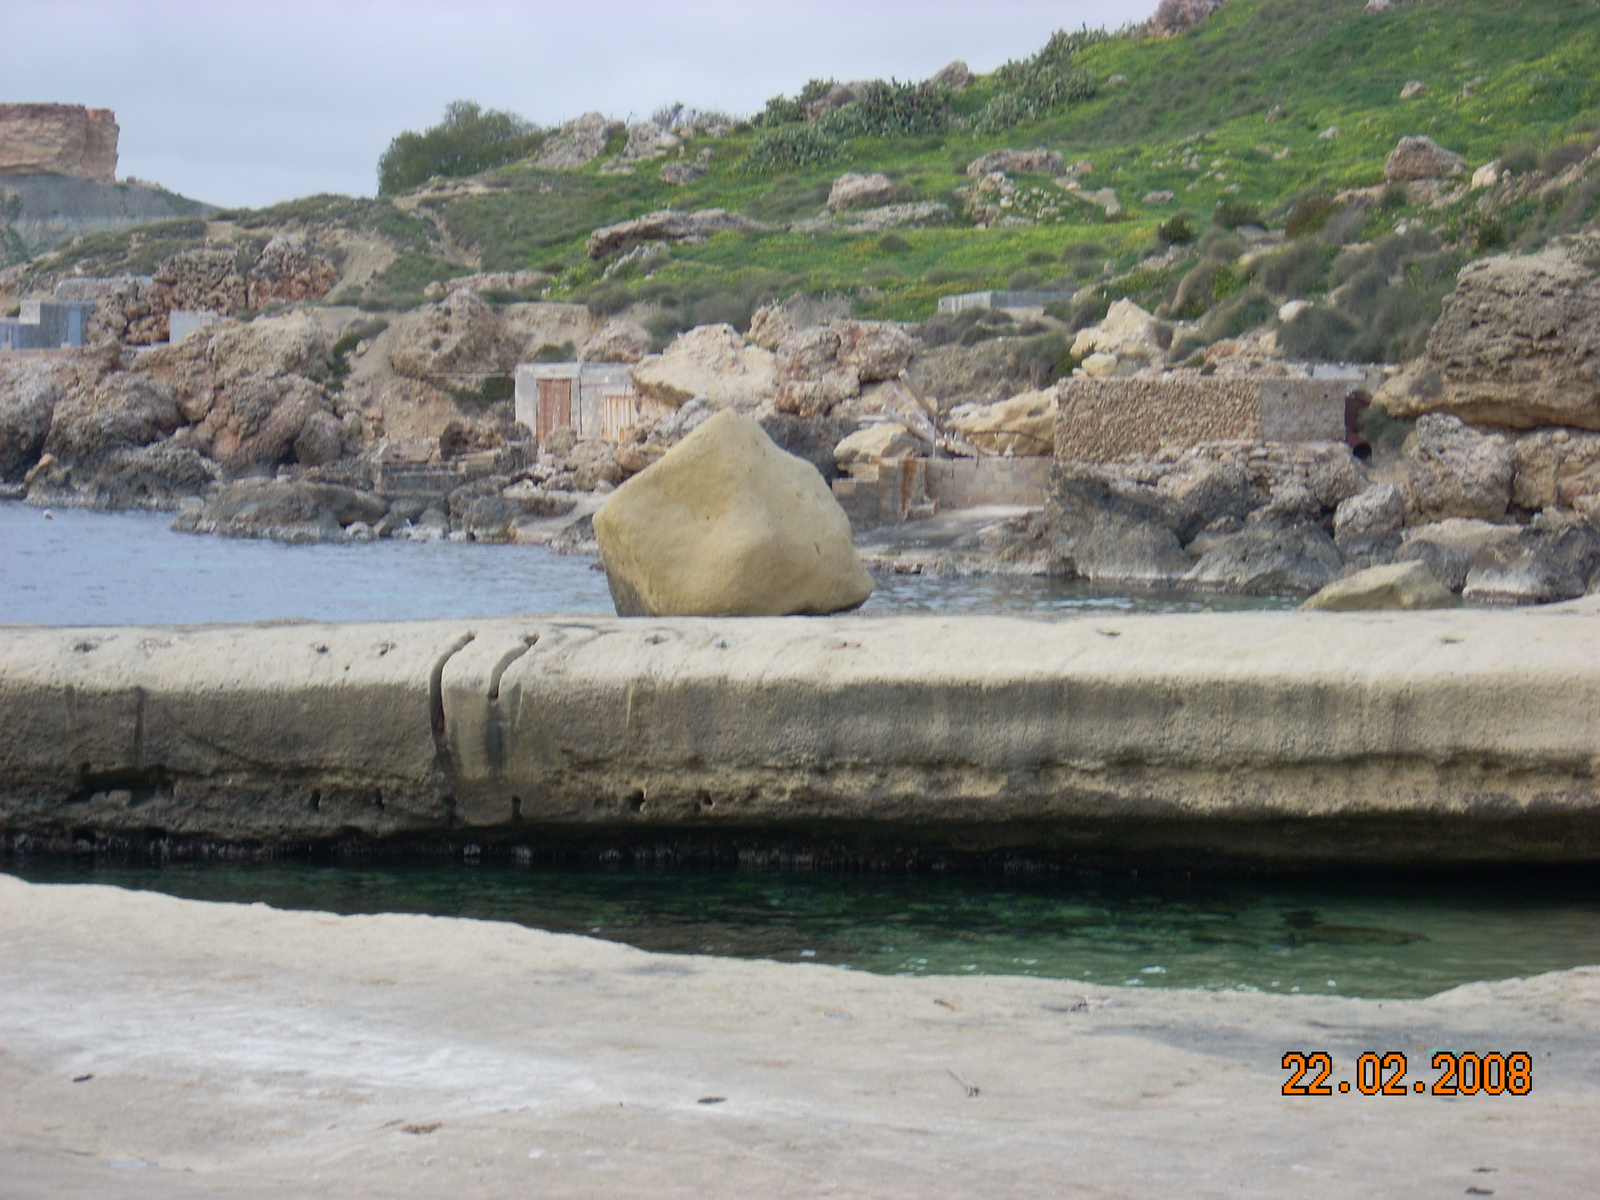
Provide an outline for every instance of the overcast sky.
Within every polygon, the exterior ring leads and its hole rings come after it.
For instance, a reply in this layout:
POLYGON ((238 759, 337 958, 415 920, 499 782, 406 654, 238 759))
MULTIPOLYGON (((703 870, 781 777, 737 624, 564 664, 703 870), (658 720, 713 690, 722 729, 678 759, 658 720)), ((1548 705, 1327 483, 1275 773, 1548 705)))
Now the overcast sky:
POLYGON ((639 118, 672 101, 748 115, 776 93, 793 94, 812 76, 924 78, 958 56, 980 72, 1034 51, 1058 28, 1117 26, 1149 16, 1157 0, 691 0, 674 4, 635 0, 510 3, 487 0, 390 0, 386 3, 237 0, 0 0, 0 102, 66 102, 113 108, 121 128, 119 176, 132 175, 216 204, 257 206, 321 191, 372 194, 378 157, 396 133, 437 123, 447 102, 466 98, 549 125, 594 109, 622 119, 639 118))

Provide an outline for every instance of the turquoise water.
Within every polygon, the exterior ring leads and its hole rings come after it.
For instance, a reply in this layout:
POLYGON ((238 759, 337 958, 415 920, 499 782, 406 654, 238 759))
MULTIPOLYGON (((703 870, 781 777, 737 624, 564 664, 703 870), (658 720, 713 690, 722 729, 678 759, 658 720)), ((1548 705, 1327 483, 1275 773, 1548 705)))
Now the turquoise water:
MULTIPOLYGON (((45 511, 15 502, 0 502, 0 622, 66 625, 195 623, 290 618, 335 621, 407 620, 440 617, 482 617, 534 613, 612 613, 605 576, 590 558, 555 555, 539 547, 448 542, 294 545, 170 532, 171 514, 94 512, 76 509, 45 511)), ((1059 580, 1007 577, 952 578, 885 574, 862 612, 869 614, 920 611, 1067 614, 1077 611, 1193 611, 1203 608, 1288 607, 1293 601, 1164 593, 1120 594, 1059 580)))
POLYGON ((1075 980, 1088 989, 1123 987, 1233 989, 1393 998, 1424 997, 1463 983, 1600 963, 1600 879, 1594 873, 1414 882, 1374 879, 1189 879, 1179 876, 913 874, 433 864, 201 863, 148 866, 13 857, 4 869, 34 882, 108 884, 193 898, 345 913, 412 912, 508 921, 543 929, 601 937, 655 951, 826 963, 882 974, 935 975, 1004 974, 1075 980))

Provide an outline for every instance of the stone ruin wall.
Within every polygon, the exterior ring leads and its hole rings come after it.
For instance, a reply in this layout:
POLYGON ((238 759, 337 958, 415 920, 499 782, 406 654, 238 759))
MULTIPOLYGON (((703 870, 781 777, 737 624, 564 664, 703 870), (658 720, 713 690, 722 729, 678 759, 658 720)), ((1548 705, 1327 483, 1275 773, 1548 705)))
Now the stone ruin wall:
POLYGON ((1344 399, 1359 382, 1352 379, 1304 379, 1248 376, 1134 378, 1099 380, 1071 379, 1062 389, 1056 431, 1056 458, 1069 461, 1111 462, 1156 456, 1157 452, 1225 441, 1299 443, 1344 441, 1344 399))
POLYGON ((0 104, 0 176, 55 175, 115 183, 119 130, 113 110, 63 104, 0 104))
POLYGON ((1165 447, 1185 447, 1216 441, 1259 441, 1262 436, 1260 383, 1252 378, 1071 379, 1062 387, 1055 433, 1055 456, 1058 460, 1104 462, 1154 456, 1165 447))

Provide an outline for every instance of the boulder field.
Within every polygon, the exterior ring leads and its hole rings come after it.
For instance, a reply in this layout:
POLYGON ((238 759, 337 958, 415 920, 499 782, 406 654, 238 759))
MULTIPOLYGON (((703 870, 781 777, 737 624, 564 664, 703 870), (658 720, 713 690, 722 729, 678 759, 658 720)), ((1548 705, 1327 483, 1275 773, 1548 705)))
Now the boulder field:
POLYGON ((1600 614, 1592 599, 1538 610, 1098 616, 1056 621, 996 617, 524 619, 387 624, 0 629, 0 820, 8 834, 65 845, 85 835, 281 843, 357 837, 513 839, 846 836, 869 844, 1297 864, 1600 860, 1600 614))

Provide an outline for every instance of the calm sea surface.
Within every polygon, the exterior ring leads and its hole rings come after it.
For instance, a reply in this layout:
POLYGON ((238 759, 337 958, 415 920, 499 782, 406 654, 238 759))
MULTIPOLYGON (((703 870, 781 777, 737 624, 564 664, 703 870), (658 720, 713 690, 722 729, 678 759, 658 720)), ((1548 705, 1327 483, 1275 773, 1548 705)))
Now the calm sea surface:
MULTIPOLYGON (((540 547, 441 541, 421 544, 390 540, 365 543, 302 545, 173 533, 168 513, 100 513, 77 509, 46 511, 16 502, 0 502, 0 622, 63 624, 191 623, 296 618, 337 621, 397 620, 544 613, 613 613, 604 575, 589 558, 553 554, 540 547)), ((1293 601, 1158 593, 1123 595, 1056 580, 1005 577, 953 578, 884 575, 862 613, 927 611, 1061 613, 1085 610, 1197 611, 1203 608, 1290 607, 1293 601)))

